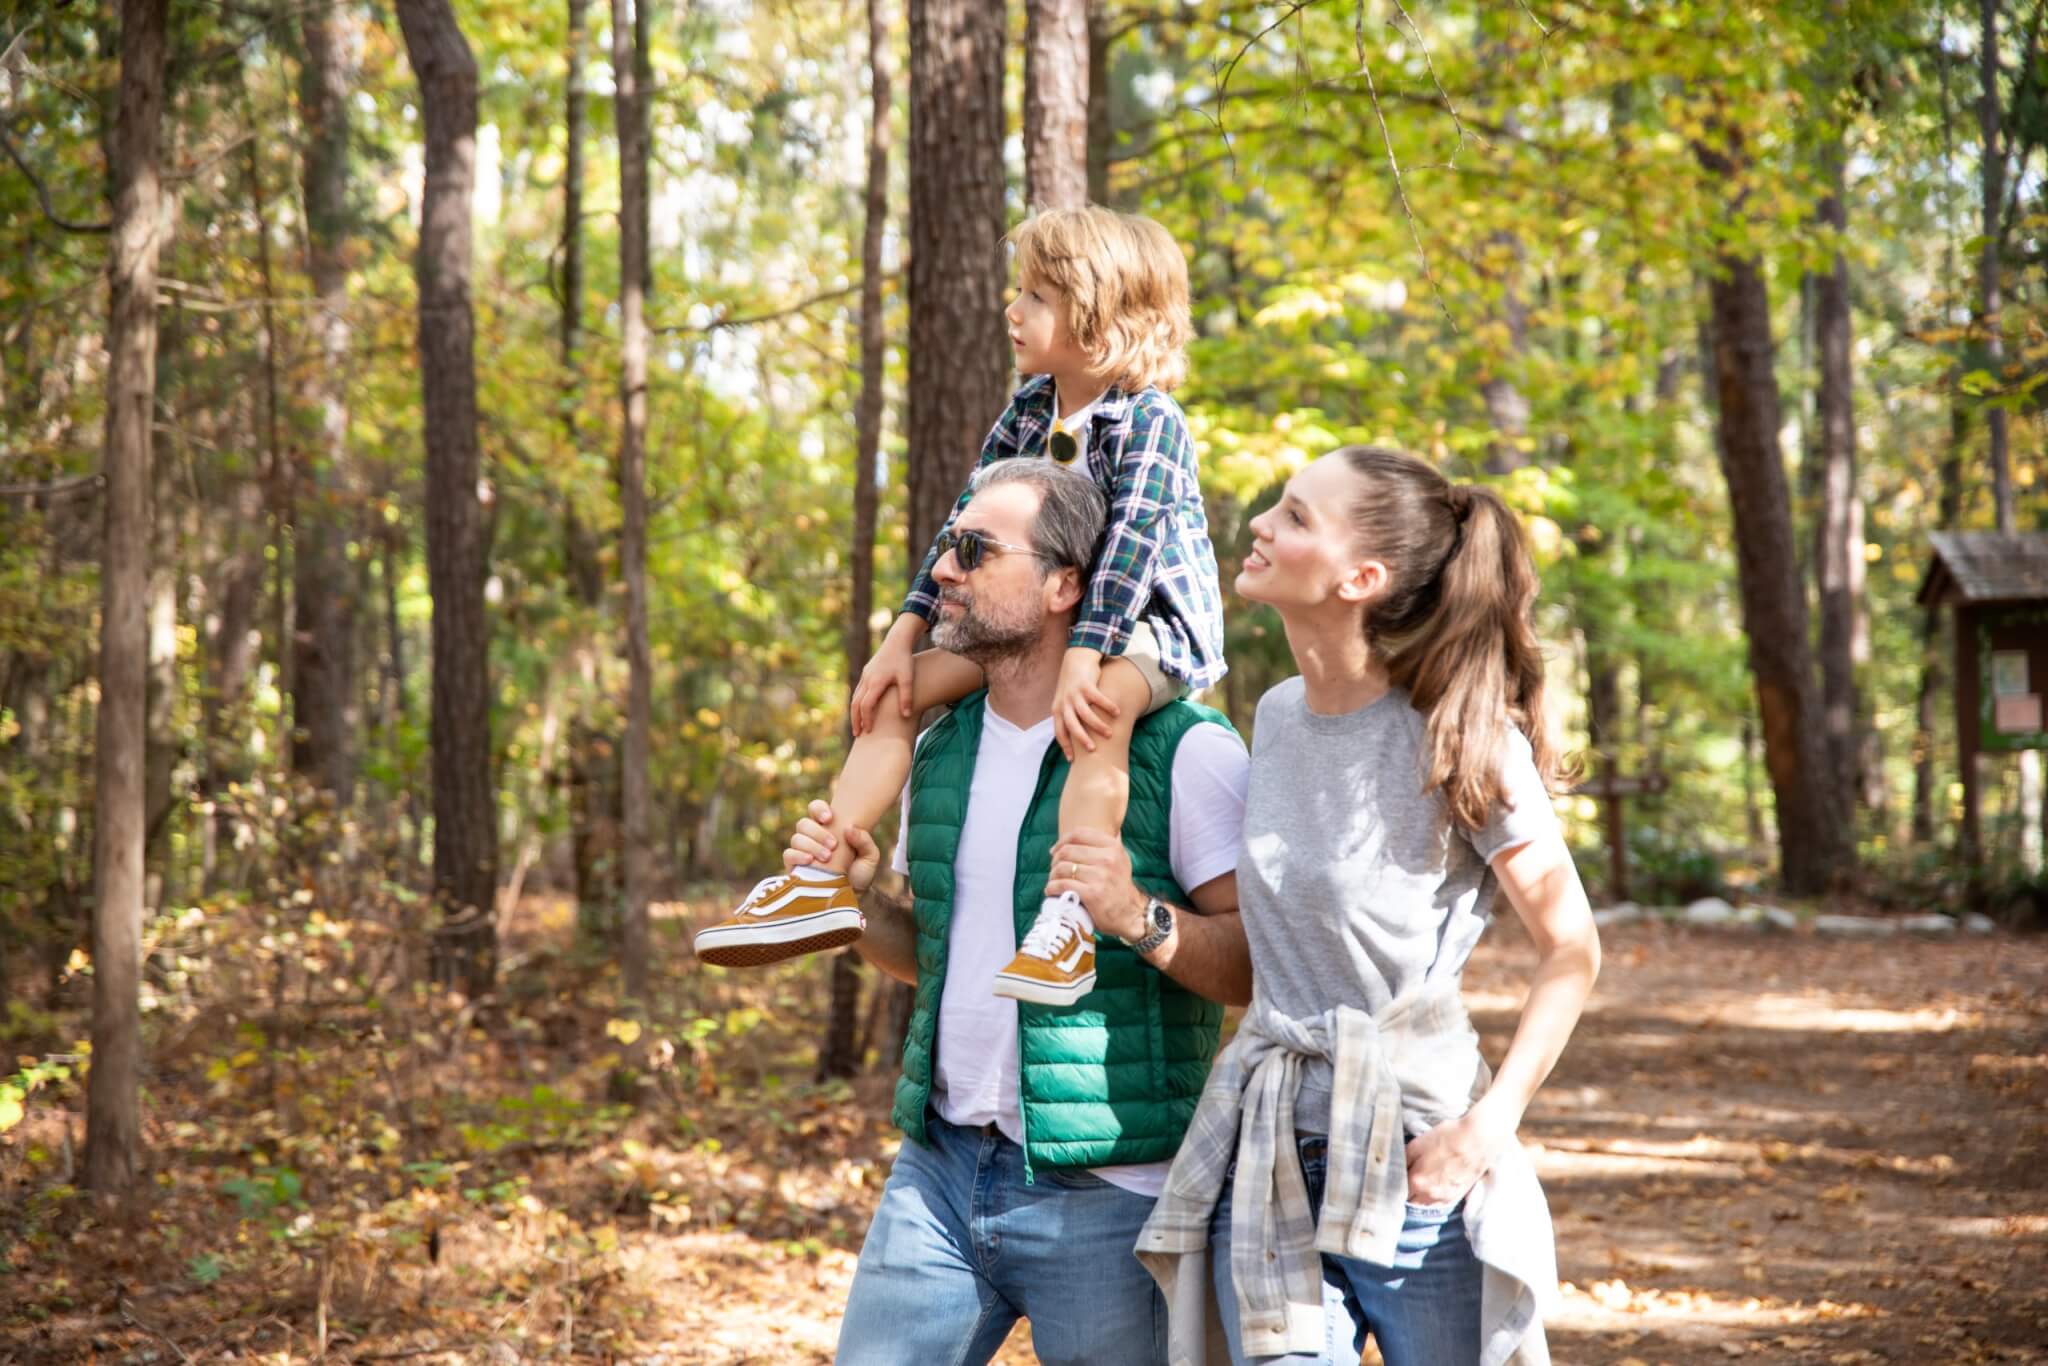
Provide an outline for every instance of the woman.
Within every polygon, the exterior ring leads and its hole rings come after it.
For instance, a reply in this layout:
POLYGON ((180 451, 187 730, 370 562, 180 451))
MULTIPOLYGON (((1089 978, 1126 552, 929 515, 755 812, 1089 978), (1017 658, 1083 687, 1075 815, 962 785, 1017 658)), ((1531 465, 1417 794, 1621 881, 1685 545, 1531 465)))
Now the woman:
POLYGON ((1530 617, 1538 586, 1520 523, 1490 489, 1450 483, 1425 462, 1394 452, 1353 446, 1317 460, 1290 480, 1280 504, 1257 517, 1237 592, 1277 609, 1300 673, 1267 693, 1258 706, 1239 885, 1254 967, 1254 1005, 1217 1066, 1138 1251, 1168 1295, 1176 1361, 1243 1363, 1327 1363, 1372 1336, 1388 1366, 1547 1361, 1540 1315, 1557 1291, 1549 1213, 1515 1130, 1573 1030, 1600 966, 1596 928, 1548 797, 1559 764, 1542 728, 1543 665, 1530 617), (1498 890, 1525 924, 1540 956, 1518 1027, 1498 1074, 1489 1074, 1457 987, 1498 890))

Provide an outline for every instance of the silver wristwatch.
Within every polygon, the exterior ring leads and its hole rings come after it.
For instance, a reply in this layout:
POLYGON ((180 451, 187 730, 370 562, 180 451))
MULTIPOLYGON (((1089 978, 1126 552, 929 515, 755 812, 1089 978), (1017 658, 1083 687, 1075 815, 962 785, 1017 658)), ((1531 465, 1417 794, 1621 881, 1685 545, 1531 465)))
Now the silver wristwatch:
POLYGON ((1148 897, 1145 916, 1149 931, 1138 940, 1122 940, 1138 954, 1146 955, 1160 947, 1174 932, 1175 924, 1174 912, 1171 906, 1155 897, 1148 897))

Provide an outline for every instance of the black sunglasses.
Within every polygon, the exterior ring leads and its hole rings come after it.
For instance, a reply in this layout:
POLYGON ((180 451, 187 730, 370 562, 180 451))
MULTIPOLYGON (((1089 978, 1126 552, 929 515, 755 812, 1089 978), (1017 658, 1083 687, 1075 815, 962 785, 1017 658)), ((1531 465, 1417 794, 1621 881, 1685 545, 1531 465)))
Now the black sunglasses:
POLYGON ((1030 554, 1035 553, 1031 547, 1001 542, 973 529, 956 531, 949 529, 941 533, 935 543, 936 557, 941 558, 950 551, 955 554, 963 571, 972 572, 979 568, 986 553, 1006 551, 1030 554))

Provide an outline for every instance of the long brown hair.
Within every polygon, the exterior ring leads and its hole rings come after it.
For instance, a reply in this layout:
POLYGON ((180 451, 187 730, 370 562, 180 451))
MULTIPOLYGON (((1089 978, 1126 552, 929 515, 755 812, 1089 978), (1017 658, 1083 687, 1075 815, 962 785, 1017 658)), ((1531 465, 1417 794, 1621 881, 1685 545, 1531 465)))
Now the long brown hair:
POLYGON ((1528 738, 1545 785, 1556 786, 1563 766, 1543 725, 1544 665, 1532 618, 1539 583, 1522 523, 1496 492, 1486 486, 1451 483, 1431 465, 1411 455, 1378 447, 1352 446, 1338 451, 1364 484, 1348 514, 1361 549, 1386 565, 1388 589, 1366 607, 1363 626, 1375 655, 1426 721, 1426 790, 1443 792, 1454 822, 1470 831, 1486 825, 1495 802, 1507 797, 1501 775, 1506 720, 1528 738))

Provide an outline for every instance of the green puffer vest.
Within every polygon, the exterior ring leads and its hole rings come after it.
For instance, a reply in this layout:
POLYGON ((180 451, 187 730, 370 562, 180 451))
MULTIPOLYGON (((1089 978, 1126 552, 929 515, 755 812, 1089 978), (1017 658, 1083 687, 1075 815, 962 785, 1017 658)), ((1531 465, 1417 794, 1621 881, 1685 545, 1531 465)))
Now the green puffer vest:
MULTIPOLYGON (((1120 1165, 1168 1160, 1180 1145, 1217 1048, 1224 1007, 1181 987, 1110 935, 1098 936, 1095 989, 1068 1007, 1018 1002, 1021 1100, 1027 1180, 1034 1166, 1120 1165)), ((940 999, 946 971, 954 871, 986 706, 986 691, 968 697, 928 732, 919 745, 912 773, 907 852, 916 929, 918 981, 891 1118, 909 1138, 924 1145, 940 999)), ((1130 801, 1122 835, 1139 889, 1185 906, 1185 891, 1174 881, 1170 858, 1172 759, 1189 728, 1206 720, 1229 726, 1220 712, 1179 700, 1140 720, 1132 739, 1130 801)), ((1019 837, 1013 904, 1014 931, 1020 943, 1041 907, 1069 764, 1056 744, 1049 747, 1019 837)))

